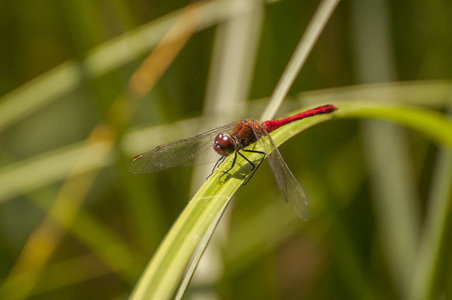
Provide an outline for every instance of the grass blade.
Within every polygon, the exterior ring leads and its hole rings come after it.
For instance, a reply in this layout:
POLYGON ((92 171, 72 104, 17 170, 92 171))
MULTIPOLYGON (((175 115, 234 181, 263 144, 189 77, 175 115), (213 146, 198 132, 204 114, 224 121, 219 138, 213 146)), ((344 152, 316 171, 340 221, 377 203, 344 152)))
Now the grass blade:
MULTIPOLYGON (((228 161, 220 167, 219 171, 205 183, 191 200, 174 224, 150 262, 132 294, 131 299, 166 299, 172 296, 197 248, 208 230, 228 204, 230 200, 242 183, 241 177, 231 177, 224 183, 218 184, 218 172, 227 170, 228 161)), ((278 146, 301 131, 326 120, 344 118, 377 118, 390 120, 401 124, 424 133, 437 142, 452 148, 452 123, 441 114, 431 111, 401 106, 388 107, 376 104, 364 106, 356 104, 352 105, 337 105, 341 110, 330 115, 323 115, 289 124, 276 131, 272 136, 278 146)))
POLYGON ((323 0, 320 4, 315 14, 310 22, 295 51, 274 91, 270 102, 261 116, 261 121, 270 120, 274 116, 288 92, 298 74, 317 40, 340 0, 323 0))

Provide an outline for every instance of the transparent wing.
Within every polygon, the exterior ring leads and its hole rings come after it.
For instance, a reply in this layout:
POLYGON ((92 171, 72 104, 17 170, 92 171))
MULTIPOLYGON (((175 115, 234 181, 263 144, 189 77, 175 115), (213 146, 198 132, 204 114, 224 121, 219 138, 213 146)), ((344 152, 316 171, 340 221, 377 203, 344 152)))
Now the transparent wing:
POLYGON ((263 140, 265 150, 268 154, 267 158, 276 182, 285 199, 291 206, 299 217, 304 220, 307 220, 309 216, 309 207, 307 199, 301 187, 291 171, 283 159, 282 156, 273 140, 265 130, 264 132, 264 137, 259 140, 263 140))
POLYGON ((214 139, 219 133, 231 132, 238 123, 234 122, 201 132, 194 136, 159 146, 149 151, 135 157, 129 164, 128 169, 130 173, 137 174, 143 174, 157 172, 170 168, 180 166, 189 166, 195 164, 203 164, 213 162, 222 157, 213 149, 214 139))

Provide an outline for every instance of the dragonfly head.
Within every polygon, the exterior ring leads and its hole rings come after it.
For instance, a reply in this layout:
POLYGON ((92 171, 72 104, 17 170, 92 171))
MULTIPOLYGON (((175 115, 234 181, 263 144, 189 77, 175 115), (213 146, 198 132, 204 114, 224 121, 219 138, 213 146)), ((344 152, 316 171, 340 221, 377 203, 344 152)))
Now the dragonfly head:
POLYGON ((215 137, 214 144, 214 150, 223 156, 227 156, 234 152, 236 150, 236 146, 234 141, 229 134, 219 134, 215 137))

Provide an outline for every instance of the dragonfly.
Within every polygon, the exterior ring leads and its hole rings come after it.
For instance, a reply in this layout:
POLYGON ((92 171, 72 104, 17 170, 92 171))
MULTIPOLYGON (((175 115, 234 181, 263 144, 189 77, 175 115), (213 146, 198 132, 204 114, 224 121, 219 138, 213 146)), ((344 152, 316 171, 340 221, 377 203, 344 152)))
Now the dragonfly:
POLYGON ((338 109, 335 105, 328 104, 304 111, 282 119, 262 122, 247 119, 219 126, 209 130, 203 131, 191 137, 158 146, 151 150, 134 157, 129 164, 128 169, 131 174, 147 174, 162 171, 174 167, 216 162, 212 172, 211 176, 220 164, 224 162, 226 157, 234 155, 232 165, 219 178, 227 174, 234 168, 239 155, 251 166, 251 170, 244 176, 250 179, 266 157, 278 187, 286 200, 300 218, 307 220, 309 216, 309 208, 307 199, 300 185, 284 160, 274 141, 269 134, 275 130, 289 123, 313 116, 332 113, 338 109), (247 153, 261 155, 259 162, 254 163, 247 157, 247 153), (261 144, 258 150, 251 145, 261 144))

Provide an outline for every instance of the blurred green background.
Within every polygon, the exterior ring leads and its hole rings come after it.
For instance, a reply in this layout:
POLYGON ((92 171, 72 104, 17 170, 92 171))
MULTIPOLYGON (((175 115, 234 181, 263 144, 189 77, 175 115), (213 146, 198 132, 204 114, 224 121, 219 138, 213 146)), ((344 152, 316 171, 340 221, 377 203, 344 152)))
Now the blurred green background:
MULTIPOLYGON (((133 156, 163 143, 186 137, 209 127, 245 117, 258 119, 319 3, 315 1, 225 1, 200 2, 180 16, 189 1, 101 1, 21 1, 3 0, 0 4, 1 59, 0 64, 0 297, 4 299, 126 299, 164 236, 205 177, 202 169, 180 168, 143 176, 128 174, 126 165, 133 156), (176 38, 163 45, 145 69, 156 76, 140 90, 133 78, 157 43, 171 35, 174 31, 176 38)), ((451 174, 452 169, 450 149, 417 132, 385 121, 338 119, 314 127, 292 139, 279 149, 310 200, 311 219, 304 223, 286 206, 266 163, 234 197, 187 292, 187 299, 382 299, 425 299, 452 296, 452 272, 450 226, 451 174)), ((451 104, 452 50, 452 1, 341 1, 294 84, 278 116, 299 108, 323 104, 364 103, 375 101, 389 105, 400 103, 425 110, 436 110, 440 119, 451 104), (409 81, 390 85, 377 83, 409 81)))

